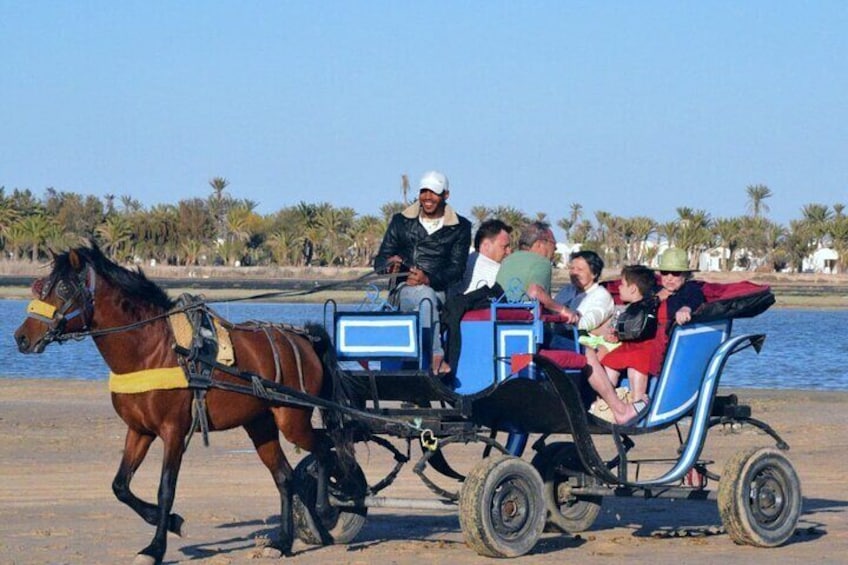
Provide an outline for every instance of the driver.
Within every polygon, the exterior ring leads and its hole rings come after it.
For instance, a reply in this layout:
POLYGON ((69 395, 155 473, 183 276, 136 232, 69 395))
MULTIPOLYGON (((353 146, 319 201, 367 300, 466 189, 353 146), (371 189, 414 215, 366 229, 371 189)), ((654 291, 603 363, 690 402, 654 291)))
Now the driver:
POLYGON ((438 373, 450 372, 450 368, 444 361, 444 352, 440 335, 440 310, 444 302, 448 286, 462 280, 471 243, 471 223, 446 203, 450 195, 448 178, 442 173, 434 170, 424 174, 419 184, 419 200, 392 217, 374 262, 375 271, 388 273, 407 272, 406 281, 395 290, 400 311, 418 311, 421 300, 428 299, 433 306, 423 315, 425 327, 432 323, 434 337, 431 370, 438 373), (428 320, 432 309, 433 321, 428 320))

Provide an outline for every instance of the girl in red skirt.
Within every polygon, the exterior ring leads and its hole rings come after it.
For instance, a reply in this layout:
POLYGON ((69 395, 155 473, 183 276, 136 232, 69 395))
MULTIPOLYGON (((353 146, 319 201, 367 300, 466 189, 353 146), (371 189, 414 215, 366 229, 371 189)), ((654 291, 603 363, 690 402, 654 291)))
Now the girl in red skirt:
MULTIPOLYGON (((647 412, 648 404, 646 394, 647 382, 653 351, 654 333, 635 341, 622 341, 620 346, 605 355, 601 362, 596 355, 587 355, 587 361, 591 371, 588 381, 590 385, 607 404, 616 423, 623 424, 635 423, 647 412), (631 403, 626 402, 617 396, 615 389, 621 373, 626 370, 631 383, 631 403), (644 386, 641 390, 634 389, 634 382, 644 386)), ((654 301, 655 276, 653 270, 641 265, 633 265, 622 268, 619 292, 621 300, 631 306, 642 301, 654 301)), ((620 341, 612 325, 605 340, 612 343, 620 341)), ((662 327, 659 319, 656 327, 662 327)))

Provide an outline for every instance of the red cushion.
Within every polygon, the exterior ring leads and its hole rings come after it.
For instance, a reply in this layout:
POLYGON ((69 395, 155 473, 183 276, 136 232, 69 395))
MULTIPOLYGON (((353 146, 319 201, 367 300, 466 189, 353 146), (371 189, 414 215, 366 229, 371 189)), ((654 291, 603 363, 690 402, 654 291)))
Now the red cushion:
MULTIPOLYGON (((498 321, 533 321, 533 314, 532 310, 520 308, 499 308, 497 316, 498 321)), ((491 317, 491 309, 487 308, 486 309, 470 310, 463 315, 462 321, 490 321, 491 317)))
MULTIPOLYGON (((769 289, 769 285, 762 285, 747 281, 741 281, 726 283, 707 282, 699 280, 692 281, 700 286, 705 298, 706 302, 712 302, 725 299, 735 298, 758 293, 769 289)), ((621 304, 619 293, 620 278, 615 280, 604 281, 600 284, 610 292, 616 304, 621 304)), ((660 282, 658 277, 658 287, 660 282)))
MULTIPOLYGON (((586 365, 586 359, 584 355, 573 351, 563 350, 539 350, 539 355, 548 359, 562 369, 583 369, 586 365)), ((528 353, 521 354, 513 354, 511 358, 511 372, 516 373, 528 366, 530 364, 533 355, 528 353)))
POLYGON ((750 295, 770 289, 769 285, 762 285, 747 281, 738 281, 730 283, 720 283, 702 282, 701 288, 707 302, 712 302, 720 300, 740 297, 750 295))

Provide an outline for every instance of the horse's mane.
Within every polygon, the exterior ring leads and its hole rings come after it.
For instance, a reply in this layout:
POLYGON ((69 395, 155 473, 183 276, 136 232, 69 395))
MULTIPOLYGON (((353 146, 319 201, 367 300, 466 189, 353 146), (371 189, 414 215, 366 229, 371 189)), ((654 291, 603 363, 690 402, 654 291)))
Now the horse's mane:
POLYGON ((74 271, 70 257, 72 252, 77 254, 84 263, 91 265, 95 272, 107 280, 111 284, 121 289, 128 294, 142 301, 148 302, 167 310, 174 306, 174 302, 163 289, 147 278, 141 269, 131 270, 118 265, 105 256, 98 246, 92 242, 91 247, 80 247, 54 256, 52 277, 56 280, 74 275, 74 271))

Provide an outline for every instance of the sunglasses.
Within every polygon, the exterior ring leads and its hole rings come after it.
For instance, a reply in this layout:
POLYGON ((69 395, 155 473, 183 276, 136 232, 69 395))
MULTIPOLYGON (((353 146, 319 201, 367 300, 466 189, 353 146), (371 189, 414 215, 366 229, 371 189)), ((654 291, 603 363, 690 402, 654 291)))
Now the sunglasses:
POLYGON ((663 276, 673 275, 676 276, 683 276, 685 272, 669 271, 660 271, 660 274, 663 276))

